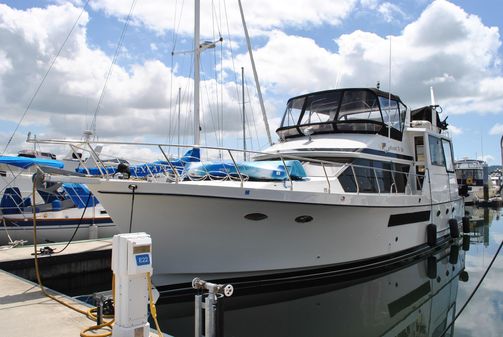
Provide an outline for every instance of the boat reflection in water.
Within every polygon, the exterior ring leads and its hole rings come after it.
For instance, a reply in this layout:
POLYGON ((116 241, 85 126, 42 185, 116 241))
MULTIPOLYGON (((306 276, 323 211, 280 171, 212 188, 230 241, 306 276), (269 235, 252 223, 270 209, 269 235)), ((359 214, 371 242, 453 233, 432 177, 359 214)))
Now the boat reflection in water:
MULTIPOLYGON (((224 336, 272 336, 276 337, 315 336, 440 336, 452 321, 456 310, 456 301, 459 279, 467 280, 467 274, 464 270, 465 254, 457 243, 443 247, 432 255, 414 261, 391 271, 358 279, 338 276, 338 280, 324 280, 324 284, 308 287, 286 283, 283 290, 271 292, 257 290, 261 293, 240 295, 239 284, 233 296, 218 303, 225 308, 224 336)), ((158 306, 159 317, 164 320, 161 325, 171 336, 193 336, 193 302, 162 304, 158 306)), ((452 336, 453 326, 444 336, 452 336)), ((243 289, 246 294, 250 289, 243 289)), ((162 301, 169 302, 169 298, 162 301)))
POLYGON ((493 209, 487 207, 465 206, 465 214, 470 217, 470 242, 475 244, 479 243, 483 243, 486 248, 489 244, 489 239, 490 227, 493 222, 494 218, 499 219, 499 210, 493 209))

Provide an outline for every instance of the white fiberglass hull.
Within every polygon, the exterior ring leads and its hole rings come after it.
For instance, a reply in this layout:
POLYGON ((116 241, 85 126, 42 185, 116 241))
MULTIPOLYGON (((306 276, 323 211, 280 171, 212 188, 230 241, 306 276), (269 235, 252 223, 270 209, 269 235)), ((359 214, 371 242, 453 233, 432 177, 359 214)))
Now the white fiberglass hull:
MULTIPOLYGON (((153 243, 154 280, 158 286, 190 282, 195 276, 210 279, 224 279, 301 270, 360 261, 397 254, 426 244, 426 226, 433 221, 438 227, 438 236, 448 235, 448 220, 453 217, 460 220, 463 214, 462 200, 440 202, 432 207, 418 196, 408 195, 359 195, 355 197, 324 193, 302 192, 293 192, 286 188, 282 190, 270 190, 229 187, 205 186, 194 184, 153 184, 138 181, 133 206, 132 232, 144 231, 151 235, 153 243), (268 217, 262 220, 248 220, 244 216, 258 212, 268 217), (309 223, 296 221, 301 216, 309 216, 313 218, 309 223)), ((117 223, 122 224, 121 232, 128 232, 133 199, 127 183, 123 181, 105 181, 101 184, 89 186, 117 223)))
MULTIPOLYGON (((119 229, 107 213, 101 214, 104 210, 99 204, 94 211, 92 207, 86 210, 85 215, 82 214, 83 210, 78 208, 73 208, 57 211, 50 211, 40 212, 36 214, 37 224, 37 240, 39 243, 50 242, 65 242, 71 239, 76 229, 78 229, 72 240, 84 240, 89 239, 111 237, 119 232, 119 229)), ((0 215, 0 245, 8 244, 10 240, 15 241, 27 241, 27 243, 33 243, 33 217, 32 213, 18 214, 0 215)))

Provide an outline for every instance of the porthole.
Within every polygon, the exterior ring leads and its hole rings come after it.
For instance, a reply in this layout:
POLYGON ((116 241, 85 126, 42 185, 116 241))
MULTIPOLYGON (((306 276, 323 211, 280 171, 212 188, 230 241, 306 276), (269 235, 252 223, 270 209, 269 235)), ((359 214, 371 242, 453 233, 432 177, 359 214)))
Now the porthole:
POLYGON ((299 223, 306 223, 311 222, 314 218, 311 216, 307 215, 303 215, 295 218, 295 221, 299 223))
POLYGON ((446 209, 446 214, 448 214, 449 213, 449 209, 446 209))
POLYGON ((438 218, 439 215, 440 217, 441 212, 439 209, 436 214, 438 218))
POLYGON ((258 221, 263 220, 268 218, 268 216, 262 213, 251 213, 244 216, 246 219, 254 221, 258 221))

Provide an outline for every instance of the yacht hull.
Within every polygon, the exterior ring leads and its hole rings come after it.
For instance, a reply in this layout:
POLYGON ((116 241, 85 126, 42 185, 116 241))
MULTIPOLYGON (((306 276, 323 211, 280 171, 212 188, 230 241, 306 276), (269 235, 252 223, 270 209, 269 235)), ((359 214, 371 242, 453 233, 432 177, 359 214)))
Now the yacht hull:
MULTIPOLYGON (((76 214, 81 209, 72 209, 70 214, 62 216, 58 214, 54 215, 49 213, 62 213, 60 212, 48 212, 37 215, 37 240, 39 243, 54 242, 65 242, 69 240, 73 237, 73 240, 81 240, 110 237, 120 232, 109 216, 87 217, 80 219, 80 215, 76 214)), ((10 240, 16 241, 21 240, 31 244, 33 241, 33 218, 29 215, 12 215, 0 217, 0 245, 4 245, 10 242, 10 240)))
POLYGON ((163 184, 162 189, 157 190, 154 184, 138 182, 133 201, 132 193, 123 182, 107 181, 89 187, 108 210, 116 223, 121 224, 121 232, 145 231, 151 235, 153 243, 154 282, 159 286, 190 282, 195 276, 207 279, 223 279, 272 274, 324 267, 398 254, 426 244, 426 226, 433 221, 437 225, 439 237, 449 234, 447 222, 451 218, 462 219, 462 199, 432 205, 420 202, 417 196, 387 195, 385 205, 381 196, 371 195, 364 197, 361 193, 355 200, 365 200, 366 204, 354 204, 349 196, 324 193, 310 193, 294 192, 287 189, 279 191, 267 191, 243 188, 188 185, 182 184, 163 184))

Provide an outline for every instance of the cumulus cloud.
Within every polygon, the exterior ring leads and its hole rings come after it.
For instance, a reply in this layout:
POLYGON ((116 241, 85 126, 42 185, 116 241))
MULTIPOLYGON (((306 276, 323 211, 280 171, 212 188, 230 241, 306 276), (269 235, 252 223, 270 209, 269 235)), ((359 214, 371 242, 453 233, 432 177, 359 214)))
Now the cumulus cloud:
POLYGON ((503 124, 497 123, 491 129, 489 133, 491 135, 503 135, 503 124))
POLYGON ((460 135, 463 133, 463 129, 455 126, 451 124, 449 124, 448 129, 451 134, 455 136, 460 135))
POLYGON ((478 160, 482 160, 488 163, 492 163, 496 160, 495 159, 492 155, 481 155, 477 156, 477 158, 478 160))
MULTIPOLYGON (((341 87, 373 87, 380 80, 382 89, 388 90, 390 41, 388 37, 362 30, 356 30, 339 36, 333 35, 333 46, 321 46, 314 38, 286 33, 284 27, 332 27, 348 17, 358 2, 352 1, 297 0, 293 2, 256 0, 243 3, 251 34, 260 34, 260 46, 254 52, 272 129, 279 125, 285 97, 312 91, 341 87)), ((429 86, 434 87, 437 100, 449 114, 471 112, 501 113, 503 109, 503 79, 498 52, 501 43, 498 28, 485 26, 478 17, 447 1, 438 0, 431 3, 418 18, 406 25, 400 33, 391 37, 391 91, 399 95, 411 108, 429 104, 429 86)), ((190 73, 181 74, 181 64, 175 64, 174 69, 155 58, 135 63, 115 65, 98 116, 98 133, 105 137, 129 137, 140 134, 171 140, 179 128, 185 137, 192 133, 192 82, 190 73), (179 86, 183 88, 181 129, 175 121, 176 90, 179 86)), ((3 120, 16 122, 81 10, 65 0, 60 4, 37 9, 17 10, 0 4, 0 105, 3 120)), ((79 134, 89 123, 95 110, 112 57, 89 42, 87 29, 93 12, 85 13, 38 95, 25 125, 44 127, 44 133, 64 137, 79 134)), ((251 77, 248 55, 242 54, 231 60, 228 50, 224 50, 224 78, 217 81, 203 75, 202 128, 210 144, 215 136, 221 145, 222 136, 209 135, 219 129, 227 129, 226 138, 240 137, 239 96, 233 73, 235 65, 245 65, 247 76, 251 77)), ((179 33, 192 35, 193 25, 193 5, 188 3, 173 10, 174 1, 151 0, 139 2, 134 11, 133 25, 146 27, 160 34, 167 34, 175 22, 180 24, 179 33)), ((227 9, 231 34, 240 35, 242 31, 237 6, 225 9, 220 1, 215 8, 203 8, 204 12, 219 18, 219 28, 225 33, 224 16, 227 9)), ((92 9, 123 20, 129 11, 130 1, 95 0, 90 2, 92 9)), ((387 2, 360 0, 361 5, 400 15, 401 9, 387 2)), ((252 92, 247 109, 254 111, 256 128, 264 130, 256 100, 252 92)), ((157 41, 145 44, 152 52, 163 49, 157 41)), ((213 31, 209 18, 204 17, 202 31, 213 31)), ((460 134, 463 130, 451 126, 452 134, 460 134)), ((501 132, 499 124, 492 128, 491 133, 501 132)), ((201 6, 210 6, 212 2, 204 1, 201 6)), ((242 45, 234 41, 233 49, 242 45)), ((323 34, 332 34, 328 28, 323 34)))
MULTIPOLYGON (((272 32, 266 44, 255 52, 258 68, 262 70, 261 77, 265 86, 272 90, 300 93, 321 88, 332 88, 338 83, 345 87, 359 87, 374 86, 379 80, 383 89, 388 89, 390 38, 391 40, 391 90, 412 107, 429 104, 429 87, 433 86, 439 103, 443 105, 448 113, 485 112, 501 113, 503 109, 503 91, 497 89, 503 84, 498 65, 501 61, 498 55, 498 49, 501 44, 498 28, 485 26, 477 16, 468 14, 461 8, 447 1, 439 0, 429 5, 417 19, 406 26, 400 34, 389 38, 375 33, 359 30, 333 38, 338 52, 331 52, 320 46, 311 38, 287 35, 281 32, 272 32)), ((368 5, 378 6, 377 2, 368 1, 368 5)))
MULTIPOLYGON (((278 0, 274 1, 263 0, 243 1, 243 7, 251 34, 260 34, 266 30, 288 26, 298 26, 306 24, 316 26, 324 24, 337 25, 351 12, 357 2, 356 0, 335 0, 331 1, 317 0, 278 0)), ((194 3, 171 0, 144 0, 134 8, 133 19, 135 23, 143 25, 161 34, 165 33, 176 25, 178 33, 192 35, 194 26, 194 3)), ((239 10, 235 2, 209 1, 201 1, 201 13, 206 14, 201 16, 201 31, 203 35, 214 30, 212 17, 216 19, 220 31, 227 32, 227 24, 232 34, 242 34, 243 30, 239 10), (223 21, 228 19, 228 23, 223 21)), ((107 14, 119 17, 126 17, 130 9, 131 1, 95 0, 91 2, 92 9, 105 11, 107 14)))
MULTIPOLYGON (((24 124, 37 129, 45 128, 41 133, 54 137, 76 137, 89 126, 94 113, 98 110, 97 132, 102 137, 129 137, 140 134, 172 140, 175 129, 180 129, 184 136, 192 133, 192 94, 193 80, 187 76, 178 75, 163 63, 154 59, 127 66, 114 65, 108 81, 104 98, 98 109, 97 103, 105 83, 105 78, 112 61, 111 57, 101 50, 90 46, 87 35, 88 14, 85 12, 63 52, 57 60, 35 99, 24 124), (181 102, 181 128, 174 122, 174 108, 177 103, 170 84, 175 88, 183 87, 181 102)), ((3 42, 0 48, 0 105, 2 109, 2 119, 17 123, 53 58, 81 10, 68 3, 57 6, 22 10, 18 10, 0 4, 0 36, 3 42)), ((202 103, 202 127, 204 133, 214 132, 218 128, 225 128, 231 132, 237 132, 240 124, 227 115, 239 113, 238 99, 235 86, 232 82, 218 84, 213 80, 205 79, 200 85, 208 97, 202 103), (210 116, 215 107, 215 97, 225 102, 219 106, 222 122, 212 121, 210 116)), ((22 141, 26 135, 18 135, 15 140, 22 141)), ((9 137, 4 133, 1 139, 9 137)), ((258 120, 258 126, 263 124, 258 120)))

